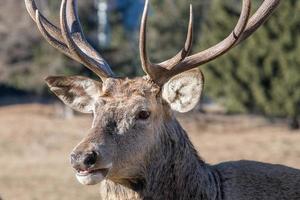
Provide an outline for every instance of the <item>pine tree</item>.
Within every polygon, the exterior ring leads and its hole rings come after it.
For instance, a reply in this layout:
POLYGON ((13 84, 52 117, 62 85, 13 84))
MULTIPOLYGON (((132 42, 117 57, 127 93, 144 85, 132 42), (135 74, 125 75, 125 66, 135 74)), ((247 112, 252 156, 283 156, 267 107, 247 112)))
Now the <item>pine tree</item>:
MULTIPOLYGON (((286 117, 292 120, 294 128, 297 128, 297 122, 300 112, 300 6, 300 1, 296 0, 284 0, 266 24, 265 24, 253 35, 249 39, 226 55, 208 64, 204 68, 207 82, 206 87, 208 95, 221 101, 227 108, 229 112, 249 112, 262 114, 273 117, 286 117)), ((208 19, 204 27, 204 36, 201 41, 200 46, 203 48, 210 46, 221 40, 231 31, 235 24, 240 11, 240 5, 236 4, 236 0, 225 1, 219 0, 214 0, 212 4, 210 12, 212 17, 208 19)), ((262 1, 253 1, 253 8, 257 8, 262 1)))

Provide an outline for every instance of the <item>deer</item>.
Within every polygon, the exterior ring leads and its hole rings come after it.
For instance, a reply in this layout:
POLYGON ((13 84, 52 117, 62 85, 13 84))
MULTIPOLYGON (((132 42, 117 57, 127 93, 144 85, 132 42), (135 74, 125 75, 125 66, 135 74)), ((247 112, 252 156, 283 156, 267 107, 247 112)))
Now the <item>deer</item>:
POLYGON ((190 4, 190 15, 186 40, 182 49, 173 57, 161 63, 152 63, 149 58, 147 48, 147 21, 149 0, 146 0, 141 22, 139 45, 141 64, 146 76, 132 78, 124 77, 117 77, 104 59, 86 40, 79 20, 77 4, 77 0, 62 0, 60 10, 60 27, 56 26, 41 13, 34 0, 25 0, 26 8, 43 36, 51 45, 69 57, 79 62, 96 74, 100 80, 96 80, 80 76, 50 76, 45 79, 51 91, 68 106, 77 111, 94 115, 92 125, 83 139, 72 151, 70 155, 70 161, 79 182, 84 185, 101 184, 102 198, 106 199, 181 200, 193 199, 202 200, 243 200, 264 199, 268 200, 281 199, 300 199, 300 170, 285 166, 245 160, 225 162, 213 165, 207 163, 199 156, 187 134, 176 119, 175 112, 185 113, 192 110, 200 100, 204 85, 204 75, 198 67, 219 57, 242 42, 258 29, 276 9, 281 0, 264 0, 255 13, 251 16, 251 0, 243 0, 240 16, 232 32, 223 40, 217 44, 200 52, 190 55, 193 35, 193 10, 190 4))

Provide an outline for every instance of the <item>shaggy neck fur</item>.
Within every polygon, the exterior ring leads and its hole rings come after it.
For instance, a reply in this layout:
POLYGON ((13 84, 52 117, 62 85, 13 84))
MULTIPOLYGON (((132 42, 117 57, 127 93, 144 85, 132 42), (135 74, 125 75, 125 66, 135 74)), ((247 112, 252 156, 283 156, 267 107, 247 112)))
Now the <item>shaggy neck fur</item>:
POLYGON ((217 173, 201 160, 189 139, 187 135, 178 122, 174 119, 163 126, 159 136, 159 141, 149 154, 149 159, 144 168, 142 175, 144 182, 143 188, 141 190, 137 191, 143 199, 153 199, 157 200, 174 199, 179 199, 186 200, 184 199, 211 200, 218 199, 220 192, 219 181, 217 173))
POLYGON ((123 199, 164 200, 168 199, 177 200, 197 200, 214 200, 221 199, 220 184, 218 173, 211 167, 201 160, 189 139, 187 135, 178 122, 175 119, 163 125, 163 126, 158 132, 158 141, 155 147, 150 150, 145 163, 141 168, 139 175, 140 179, 128 180, 126 187, 132 188, 130 190, 117 184, 108 181, 105 184, 106 191, 104 191, 105 195, 104 199, 123 199))

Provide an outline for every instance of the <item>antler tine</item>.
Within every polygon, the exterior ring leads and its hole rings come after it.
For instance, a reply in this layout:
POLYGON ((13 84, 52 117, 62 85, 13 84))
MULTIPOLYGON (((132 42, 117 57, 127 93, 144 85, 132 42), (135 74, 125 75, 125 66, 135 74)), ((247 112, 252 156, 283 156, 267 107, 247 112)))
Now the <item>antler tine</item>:
POLYGON ((170 59, 158 64, 160 66, 167 69, 171 69, 176 65, 178 64, 188 56, 192 47, 193 35, 193 9, 191 3, 190 5, 190 14, 189 21, 188 30, 185 43, 184 48, 178 52, 175 56, 170 59))
POLYGON ((96 74, 103 80, 109 77, 113 77, 114 75, 110 67, 105 61, 88 43, 85 38, 80 24, 79 19, 77 12, 77 0, 62 0, 60 15, 61 28, 64 38, 71 53, 79 57, 86 67, 93 71, 96 74))
POLYGON ((149 4, 149 0, 146 0, 141 22, 140 35, 140 43, 139 41, 140 47, 140 54, 142 66, 143 70, 149 75, 151 79, 155 80, 155 77, 162 74, 162 72, 165 73, 170 69, 179 63, 186 58, 190 51, 192 46, 193 32, 193 12, 192 5, 190 5, 190 14, 189 23, 186 41, 185 42, 184 48, 180 51, 173 57, 161 63, 157 64, 151 63, 148 56, 147 49, 147 41, 146 37, 147 27, 147 23, 149 4))
POLYGON ((31 17, 36 23, 40 31, 45 39, 54 47, 71 58, 79 62, 81 62, 79 58, 73 55, 72 55, 67 46, 64 42, 64 39, 59 28, 53 24, 45 17, 43 15, 38 9, 36 4, 34 0, 25 0, 26 9, 31 17))
MULTIPOLYGON (((64 41, 59 28, 53 24, 42 15, 40 11, 39 12, 39 13, 41 20, 40 20, 43 25, 47 31, 51 34, 52 37, 61 42, 63 42, 64 41)), ((38 11, 37 4, 36 6, 35 0, 25 0, 25 5, 28 12, 32 19, 36 22, 36 11, 38 11)))
POLYGON ((264 1, 260 7, 258 9, 253 15, 250 19, 245 29, 243 34, 240 38, 238 42, 235 44, 238 44, 246 39, 253 33, 264 23, 277 7, 279 5, 280 1, 281 0, 264 0, 264 1))
POLYGON ((61 42, 52 36, 46 29, 43 22, 42 21, 42 15, 38 12, 40 11, 36 10, 36 21, 38 28, 42 34, 45 39, 54 47, 58 49, 65 54, 70 57, 79 62, 81 62, 81 60, 77 57, 73 55, 72 54, 69 49, 66 45, 65 43, 61 42))
POLYGON ((160 85, 164 84, 167 81, 173 76, 180 73, 196 67, 212 60, 223 54, 233 47, 238 40, 242 35, 245 29, 250 15, 251 5, 250 0, 243 0, 242 10, 237 24, 234 29, 229 36, 227 36, 224 40, 212 47, 201 52, 188 57, 163 74, 161 73, 156 76, 153 81, 160 85))
POLYGON ((151 68, 155 68, 155 67, 150 61, 148 56, 147 47, 147 36, 146 38, 147 26, 148 13, 149 5, 149 0, 146 0, 142 16, 140 28, 139 46, 140 56, 142 67, 145 72, 146 73, 151 77, 153 76, 151 68))

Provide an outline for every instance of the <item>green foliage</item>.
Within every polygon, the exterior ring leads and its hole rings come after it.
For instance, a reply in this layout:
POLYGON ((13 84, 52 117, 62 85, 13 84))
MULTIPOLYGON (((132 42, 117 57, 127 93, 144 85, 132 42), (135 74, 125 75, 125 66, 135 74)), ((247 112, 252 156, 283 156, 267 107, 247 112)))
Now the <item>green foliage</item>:
MULTIPOLYGON (((226 55, 206 65, 204 72, 206 76, 206 94, 220 100, 227 107, 229 112, 243 112, 262 113, 271 116, 278 116, 295 118, 299 117, 300 111, 300 6, 300 1, 296 0, 283 0, 275 13, 259 30, 246 41, 226 55)), ((211 7, 209 15, 213 17, 208 19, 204 27, 204 36, 200 45, 203 48, 211 46, 224 38, 233 28, 238 18, 240 8, 240 4, 234 4, 235 0, 226 1, 218 0, 214 0, 211 7)), ((257 8, 261 1, 255 0, 253 8, 257 8)))

